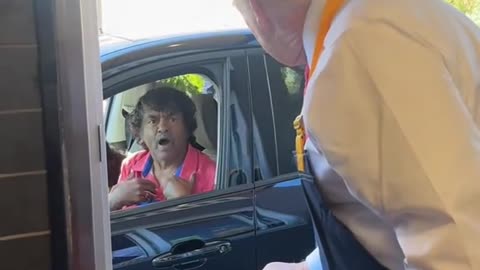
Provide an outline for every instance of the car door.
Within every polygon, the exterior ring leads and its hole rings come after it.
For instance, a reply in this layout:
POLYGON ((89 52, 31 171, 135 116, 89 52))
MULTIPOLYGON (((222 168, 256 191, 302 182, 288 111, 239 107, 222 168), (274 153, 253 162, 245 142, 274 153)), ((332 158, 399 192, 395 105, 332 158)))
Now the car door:
MULTIPOLYGON (((183 55, 179 53, 164 56, 159 60, 146 58, 148 47, 139 49, 133 54, 127 49, 124 56, 120 51, 113 54, 117 59, 109 58, 109 64, 104 66, 104 93, 106 113, 106 132, 109 139, 109 128, 115 125, 113 112, 117 102, 116 96, 129 89, 136 89, 143 85, 181 74, 201 74, 208 77, 216 84, 218 107, 218 142, 217 153, 216 190, 211 192, 157 203, 112 214, 111 219, 113 262, 113 268, 122 270, 149 269, 255 269, 255 233, 254 190, 252 166, 252 143, 249 134, 251 127, 251 113, 249 94, 247 58, 244 50, 220 50, 205 52, 198 50, 189 51, 183 55)), ((127 151, 132 146, 127 143, 127 151)))
POLYGON ((315 245, 312 226, 302 186, 302 181, 311 181, 311 176, 297 173, 293 156, 295 137, 295 132, 293 128, 293 121, 300 111, 303 98, 303 75, 301 71, 283 66, 264 53, 262 50, 253 49, 248 51, 249 72, 252 92, 253 119, 252 123, 254 147, 255 203, 255 208, 257 240, 256 247, 257 269, 261 269, 269 262, 275 261, 296 262, 303 260, 308 253, 313 250, 315 245))

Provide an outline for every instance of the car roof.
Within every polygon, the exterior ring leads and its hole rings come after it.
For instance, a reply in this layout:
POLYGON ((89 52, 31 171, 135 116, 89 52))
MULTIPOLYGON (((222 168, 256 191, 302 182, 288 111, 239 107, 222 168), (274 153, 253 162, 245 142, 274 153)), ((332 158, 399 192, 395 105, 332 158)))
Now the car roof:
POLYGON ((152 38, 134 41, 119 37, 105 35, 100 38, 100 56, 102 64, 102 69, 105 70, 127 64, 133 60, 145 59, 153 57, 157 59, 174 55, 183 55, 195 52, 202 52, 233 49, 238 48, 249 48, 260 47, 252 33, 248 30, 237 30, 223 31, 189 34, 152 38))

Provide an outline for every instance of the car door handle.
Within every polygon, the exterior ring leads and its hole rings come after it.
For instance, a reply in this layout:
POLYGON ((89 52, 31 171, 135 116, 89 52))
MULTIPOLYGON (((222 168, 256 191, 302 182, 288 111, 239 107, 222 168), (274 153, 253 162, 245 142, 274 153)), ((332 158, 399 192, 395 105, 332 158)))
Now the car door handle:
MULTIPOLYGON (((159 256, 153 259, 152 262, 153 267, 158 268, 166 268, 173 267, 177 269, 192 269, 197 268, 201 266, 206 263, 207 259, 211 257, 223 255, 231 251, 232 248, 230 242, 226 241, 213 241, 206 244, 202 242, 203 246, 185 252, 179 253, 175 252, 176 248, 172 248, 172 252, 167 253, 159 256)), ((184 250, 186 248, 179 248, 184 250)), ((179 244, 180 246, 183 244, 179 244)))

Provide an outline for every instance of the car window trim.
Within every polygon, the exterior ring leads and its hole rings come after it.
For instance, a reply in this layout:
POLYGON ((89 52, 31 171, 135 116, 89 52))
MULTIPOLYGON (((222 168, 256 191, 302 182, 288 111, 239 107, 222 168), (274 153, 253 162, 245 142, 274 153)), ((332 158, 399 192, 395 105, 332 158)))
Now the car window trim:
MULTIPOLYGON (((162 63, 152 63, 148 66, 157 68, 151 70, 150 74, 141 73, 146 67, 138 67, 126 70, 116 75, 116 83, 112 83, 113 76, 104 81, 104 92, 112 94, 108 96, 104 95, 104 99, 109 98, 113 98, 117 94, 125 91, 130 88, 121 88, 121 83, 133 79, 141 84, 142 78, 158 75, 160 77, 173 71, 179 71, 193 62, 195 66, 218 65, 224 65, 221 76, 224 78, 209 78, 215 81, 221 90, 221 101, 219 105, 221 106, 222 114, 219 120, 225 123, 226 127, 230 127, 230 120, 227 116, 230 112, 229 106, 224 106, 231 102, 229 98, 229 93, 226 89, 230 90, 230 72, 229 58, 237 56, 245 56, 245 49, 234 49, 236 50, 223 51, 220 53, 203 53, 198 55, 183 57, 173 64, 169 61, 165 60, 158 60, 162 63), (114 90, 119 87, 121 90, 114 90), (219 84, 219 80, 224 81, 219 84)), ((145 212, 164 208, 205 199, 215 196, 222 196, 254 188, 253 184, 253 180, 250 176, 247 183, 241 185, 229 186, 223 189, 218 189, 207 193, 197 194, 183 198, 176 199, 172 201, 166 201, 159 203, 160 207, 152 207, 148 206, 128 211, 122 211, 118 213, 111 213, 110 220, 120 217, 140 214, 145 212)), ((217 158, 216 182, 228 181, 228 173, 224 166, 226 158, 217 158)), ((218 150, 220 148, 224 157, 227 152, 228 141, 226 140, 218 144, 218 150)), ((219 141, 224 137, 229 138, 222 132, 228 132, 229 128, 222 128, 220 124, 218 132, 220 132, 219 141)), ((109 118, 110 110, 110 106, 107 115, 107 119, 109 118)), ((221 184, 217 186, 223 188, 221 184)))
POLYGON ((138 86, 160 80, 186 74, 193 74, 197 73, 209 77, 214 83, 218 84, 219 79, 216 74, 214 74, 210 71, 209 66, 218 65, 223 65, 223 59, 216 59, 211 61, 196 61, 194 66, 189 66, 192 64, 181 64, 174 66, 151 70, 147 72, 139 73, 136 72, 127 77, 116 80, 114 84, 105 86, 103 94, 105 99, 113 97, 118 94, 127 91, 132 88, 138 86))
POLYGON ((102 72, 104 98, 110 97, 104 94, 107 93, 111 96, 111 90, 109 89, 116 87, 117 84, 136 77, 153 72, 172 68, 176 66, 189 65, 187 64, 204 62, 206 64, 214 62, 219 62, 223 61, 230 56, 244 53, 244 49, 238 49, 234 50, 202 53, 198 54, 181 56, 167 59, 161 59, 143 64, 134 64, 146 61, 143 59, 134 60, 128 64, 121 65, 102 72), (118 70, 115 74, 108 75, 112 69, 118 70))
POLYGON ((274 184, 292 180, 293 179, 301 179, 307 181, 313 182, 314 178, 311 174, 299 172, 294 172, 290 173, 284 174, 267 179, 266 179, 259 181, 254 182, 255 188, 256 188, 273 185, 274 184))
MULTIPOLYGON (((276 118, 275 111, 273 103, 273 97, 271 85, 270 80, 269 69, 266 58, 267 56, 264 52, 262 57, 264 66, 267 84, 268 88, 268 92, 270 104, 270 111, 272 115, 273 124, 273 128, 275 152, 276 170, 276 174, 278 175, 280 174, 279 161, 278 141, 277 136, 276 118)), ((293 130, 293 125, 292 128, 293 130)))
MULTIPOLYGON (((252 138, 253 130, 252 94, 251 87, 248 58, 246 50, 237 50, 235 54, 231 54, 227 59, 227 63, 225 67, 225 88, 230 89, 230 91, 226 92, 226 99, 229 105, 232 104, 233 99, 231 97, 231 72, 235 68, 232 63, 232 58, 239 57, 243 60, 246 67, 244 71, 246 75, 246 90, 248 102, 247 107, 248 105, 247 111, 244 116, 248 117, 245 119, 247 127, 248 144, 246 147, 250 153, 246 153, 251 157, 248 165, 249 167, 247 171, 252 172, 249 174, 245 174, 247 178, 247 183, 254 183, 254 161, 253 148, 254 146, 252 138)), ((226 144, 224 148, 226 150, 225 154, 226 158, 230 156, 229 149, 230 141, 231 137, 230 134, 227 134, 225 142, 226 144)), ((231 119, 229 116, 226 120, 225 128, 227 133, 231 128, 231 119)), ((225 106, 225 115, 231 116, 231 106, 225 106)), ((239 101, 238 97, 236 101, 239 101)))
MULTIPOLYGON (((252 123, 252 128, 251 133, 252 139, 254 136, 254 129, 253 122, 255 118, 254 111, 253 96, 254 98, 253 87, 253 83, 251 79, 250 61, 249 58, 251 56, 261 56, 263 64, 262 67, 265 74, 264 78, 267 83, 268 89, 267 88, 269 99, 268 109, 272 117, 272 121, 274 140, 275 152, 275 156, 276 174, 279 175, 279 167, 278 146, 275 119, 271 89, 270 83, 268 75, 268 71, 266 59, 266 54, 264 50, 260 48, 253 48, 246 50, 248 65, 248 71, 250 90, 251 103, 250 105, 252 109, 251 111, 252 123)), ((258 161, 255 155, 255 159, 253 162, 253 167, 255 170, 258 161)), ((254 182, 264 181, 264 178, 257 179, 254 175, 254 182)), ((255 144, 256 143, 252 142, 252 151, 254 151, 255 144)))
POLYGON ((193 195, 177 199, 164 201, 141 207, 138 207, 134 209, 130 209, 126 211, 121 211, 111 212, 110 216, 110 220, 116 221, 115 220, 127 218, 154 211, 170 208, 184 204, 193 203, 210 199, 213 199, 217 197, 224 197, 232 194, 239 193, 247 191, 253 191, 255 187, 254 183, 249 183, 245 184, 229 187, 228 189, 216 190, 209 192, 198 194, 193 195))

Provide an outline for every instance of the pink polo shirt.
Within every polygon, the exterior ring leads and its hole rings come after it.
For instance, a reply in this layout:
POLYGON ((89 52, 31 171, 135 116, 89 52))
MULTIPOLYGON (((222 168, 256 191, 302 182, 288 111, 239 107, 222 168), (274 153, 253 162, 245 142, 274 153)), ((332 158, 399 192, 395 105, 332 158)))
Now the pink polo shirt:
MULTIPOLYGON (((197 194, 212 191, 214 188, 216 165, 209 157, 190 145, 189 144, 186 156, 182 165, 177 171, 176 176, 188 182, 194 172, 196 181, 191 194, 197 194)), ((149 180, 157 187, 156 192, 157 196, 155 201, 163 201, 167 199, 163 196, 163 191, 151 169, 151 164, 152 160, 149 151, 143 150, 124 160, 122 165, 118 183, 127 180, 130 175, 135 175, 135 177, 142 178, 149 180)))

